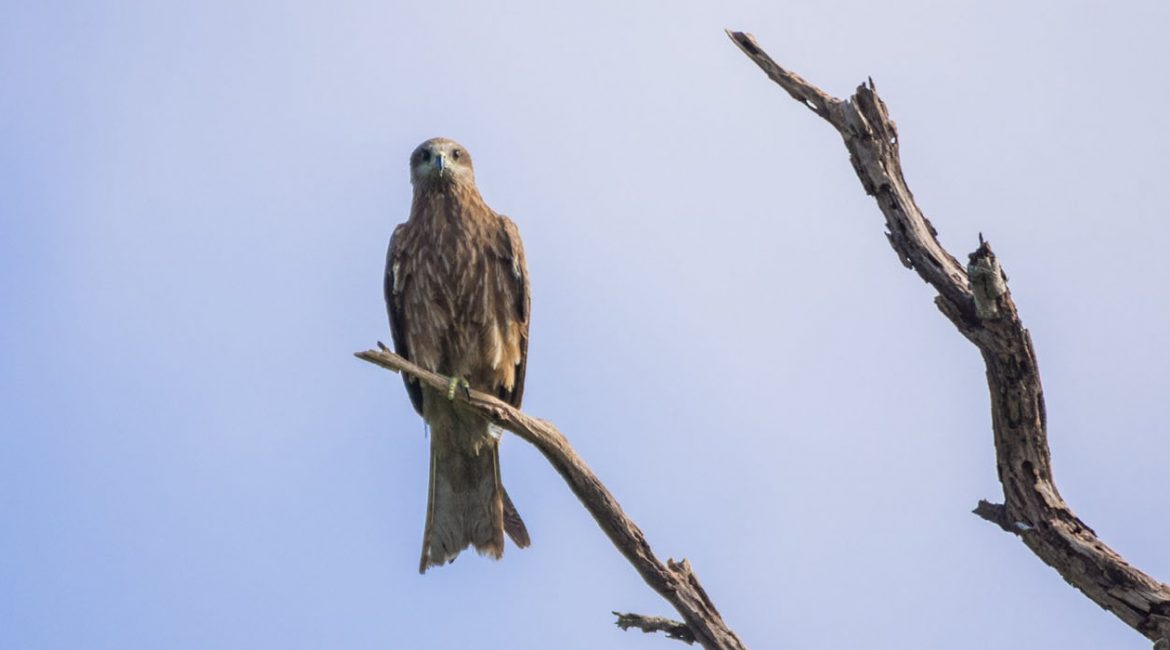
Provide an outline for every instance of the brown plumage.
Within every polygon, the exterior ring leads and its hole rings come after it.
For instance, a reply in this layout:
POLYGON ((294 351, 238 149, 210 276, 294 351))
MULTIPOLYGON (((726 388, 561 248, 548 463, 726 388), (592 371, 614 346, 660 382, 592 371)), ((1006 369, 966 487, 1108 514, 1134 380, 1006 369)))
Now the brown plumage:
MULTIPOLYGON (((429 370, 468 381, 472 388, 493 394, 519 408, 524 387, 530 308, 529 284, 521 240, 515 224, 486 205, 475 184, 470 157, 462 146, 448 139, 434 138, 421 144, 410 157, 413 198, 409 219, 395 229, 389 245, 385 277, 385 294, 396 353, 429 370)), ((407 392, 415 408, 429 425, 431 440, 431 465, 420 571, 451 561, 468 545, 494 558, 502 557, 505 531, 521 549, 529 544, 528 532, 499 480, 499 436, 484 419, 444 393, 421 385, 404 375, 407 392)))

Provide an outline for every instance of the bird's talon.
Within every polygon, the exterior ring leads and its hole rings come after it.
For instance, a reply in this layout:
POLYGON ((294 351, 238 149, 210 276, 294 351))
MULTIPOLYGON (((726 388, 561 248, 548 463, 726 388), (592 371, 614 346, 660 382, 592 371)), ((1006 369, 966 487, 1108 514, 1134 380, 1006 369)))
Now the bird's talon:
POLYGON ((468 379, 454 376, 450 378, 447 394, 447 399, 453 402, 457 388, 462 388, 463 396, 470 401, 470 385, 468 379))

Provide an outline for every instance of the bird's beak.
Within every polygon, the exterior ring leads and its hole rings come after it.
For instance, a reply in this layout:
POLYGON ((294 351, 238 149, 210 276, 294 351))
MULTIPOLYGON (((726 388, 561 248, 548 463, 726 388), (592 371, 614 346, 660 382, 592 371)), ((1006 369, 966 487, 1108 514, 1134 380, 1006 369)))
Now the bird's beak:
POLYGON ((443 155, 436 153, 433 158, 433 163, 432 163, 436 170, 440 175, 444 172, 446 166, 445 163, 445 159, 443 155))

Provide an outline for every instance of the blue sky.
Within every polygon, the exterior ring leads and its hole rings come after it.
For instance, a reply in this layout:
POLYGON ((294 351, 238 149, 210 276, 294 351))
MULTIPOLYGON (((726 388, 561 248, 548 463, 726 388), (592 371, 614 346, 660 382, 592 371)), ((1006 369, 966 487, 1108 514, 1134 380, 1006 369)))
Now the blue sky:
POLYGON ((350 356, 388 335, 380 289, 386 239, 410 206, 407 155, 428 136, 456 137, 473 152, 483 196, 522 228, 533 282, 533 322, 525 410, 556 422, 640 525, 661 557, 688 557, 730 625, 753 647, 819 648, 862 637, 871 648, 1145 648, 1149 643, 1066 585, 1017 541, 968 512, 980 498, 998 499, 983 369, 976 351, 934 310, 929 289, 897 263, 834 131, 771 84, 723 35, 724 26, 752 31, 778 61, 838 96, 872 75, 899 125, 905 170, 916 197, 956 256, 972 250, 981 231, 996 247, 1037 348, 1047 396, 1056 481, 1075 511, 1131 563, 1170 580, 1165 482, 1170 313, 1164 290, 1165 204, 1170 8, 1165 2, 862 2, 454 3, 6 2, 0 32, 0 296, 7 307, 0 331, 0 640, 3 648, 653 648, 675 643, 615 630, 609 610, 673 614, 635 575, 541 457, 515 437, 504 440, 503 475, 534 539, 496 564, 470 554, 423 577, 416 572, 426 494, 427 440, 397 378, 350 356))

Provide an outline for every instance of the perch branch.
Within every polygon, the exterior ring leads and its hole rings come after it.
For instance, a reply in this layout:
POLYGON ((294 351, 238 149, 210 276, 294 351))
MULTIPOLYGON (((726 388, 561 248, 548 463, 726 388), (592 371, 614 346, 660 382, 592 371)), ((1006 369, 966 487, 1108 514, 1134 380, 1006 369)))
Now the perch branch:
POLYGON ((974 512, 1019 537, 1030 550, 1086 596, 1153 641, 1170 638, 1170 588, 1132 566, 1097 538, 1093 530, 1078 518, 1061 497, 1053 480, 1042 388, 1032 342, 1019 317, 999 263, 987 242, 982 241, 965 268, 936 240, 937 233, 916 204, 902 173, 896 128, 871 79, 846 100, 836 99, 775 63, 748 33, 727 31, 731 40, 777 84, 828 122, 841 134, 864 190, 875 199, 886 220, 888 238, 900 261, 937 290, 936 305, 967 339, 976 345, 985 361, 992 408, 992 420, 999 478, 1004 490, 1004 505, 981 502, 974 512))
MULTIPOLYGON (((532 417, 483 392, 470 390, 466 396, 460 392, 458 398, 471 406, 497 426, 512 432, 538 449, 554 467, 612 542, 651 587, 672 605, 682 617, 693 640, 698 641, 703 648, 723 650, 742 650, 746 647, 724 622, 686 560, 661 562, 653 553, 641 530, 623 511, 618 502, 552 423, 532 417)), ((358 358, 398 373, 405 373, 445 393, 449 384, 448 378, 421 368, 388 350, 379 342, 380 349, 355 353, 358 358)))

